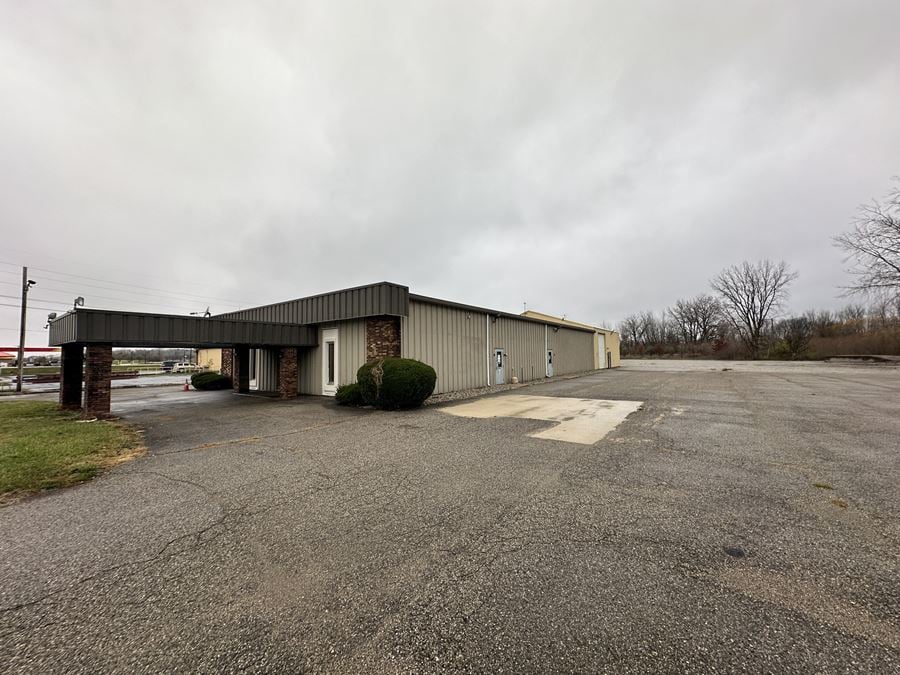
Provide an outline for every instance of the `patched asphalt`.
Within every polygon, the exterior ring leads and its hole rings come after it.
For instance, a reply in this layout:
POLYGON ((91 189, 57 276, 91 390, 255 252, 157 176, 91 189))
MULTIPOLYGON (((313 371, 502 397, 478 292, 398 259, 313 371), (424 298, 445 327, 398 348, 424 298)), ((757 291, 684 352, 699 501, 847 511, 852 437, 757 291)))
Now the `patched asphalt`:
POLYGON ((316 397, 283 402, 217 392, 115 391, 114 411, 146 430, 148 453, 91 483, 0 508, 0 670, 11 672, 431 672, 444 671, 897 672, 900 667, 900 369, 892 366, 744 367, 706 362, 698 367, 655 362, 527 388, 530 395, 645 402, 617 428, 593 446, 530 437, 552 423, 518 418, 476 419, 446 415, 438 406, 410 412, 348 411, 316 397))

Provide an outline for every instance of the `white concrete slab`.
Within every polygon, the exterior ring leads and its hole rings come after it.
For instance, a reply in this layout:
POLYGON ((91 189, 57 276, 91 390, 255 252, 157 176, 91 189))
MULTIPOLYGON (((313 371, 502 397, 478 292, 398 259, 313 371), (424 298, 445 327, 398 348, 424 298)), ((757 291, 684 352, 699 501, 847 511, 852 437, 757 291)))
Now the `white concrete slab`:
POLYGON ((477 418, 510 417, 551 421, 559 423, 551 428, 529 435, 536 437, 591 445, 602 439, 630 415, 644 404, 638 401, 620 401, 523 395, 509 395, 484 398, 457 405, 439 408, 443 412, 457 416, 477 418))

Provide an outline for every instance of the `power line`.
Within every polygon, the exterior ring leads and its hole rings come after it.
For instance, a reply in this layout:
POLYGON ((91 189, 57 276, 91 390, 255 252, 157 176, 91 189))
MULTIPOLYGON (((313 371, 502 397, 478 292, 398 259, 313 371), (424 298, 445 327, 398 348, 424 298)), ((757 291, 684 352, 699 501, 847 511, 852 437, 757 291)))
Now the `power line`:
MULTIPOLYGON (((57 300, 40 298, 34 298, 34 302, 50 302, 48 303, 63 302, 57 300)), ((13 299, 19 299, 19 297, 12 295, 0 294, 0 297, 4 298, 13 299)), ((30 302, 28 306, 32 306, 30 302)))
MULTIPOLYGON (((203 304, 212 304, 208 302, 200 302, 185 299, 131 291, 126 291, 129 296, 107 296, 90 293, 90 299, 96 298, 118 302, 126 302, 132 304, 140 304, 149 306, 169 308, 174 305, 179 305, 196 311, 203 304), (159 298, 164 302, 150 302, 134 299, 134 296, 144 296, 152 298, 159 298)), ((41 281, 39 285, 41 290, 47 290, 55 292, 80 294, 85 287, 115 292, 119 289, 59 279, 50 278, 51 281, 56 281, 63 284, 70 284, 73 288, 61 288, 47 285, 41 281)), ((0 284, 17 287, 20 283, 0 281, 0 284)))
POLYGON ((199 298, 205 300, 212 299, 239 305, 245 303, 250 305, 243 300, 239 301, 211 296, 186 293, 176 293, 163 289, 134 284, 124 283, 82 275, 68 273, 37 267, 32 267, 31 269, 53 274, 99 282, 102 283, 112 283, 118 285, 147 290, 160 292, 179 296, 199 298))
MULTIPOLYGON (((18 247, 6 247, 6 251, 16 251, 19 253, 32 258, 56 260, 63 263, 71 263, 71 259, 49 255, 44 252, 29 251, 18 247)), ((130 275, 134 275, 150 279, 157 279, 167 281, 174 281, 181 284, 194 283, 181 280, 174 280, 168 277, 143 273, 135 273, 134 270, 119 266, 113 265, 107 265, 107 269, 120 270, 130 275)), ((236 305, 250 305, 255 304, 245 301, 238 301, 236 305)), ((6 262, 3 264, 13 265, 20 268, 23 265, 6 262)), ((218 298, 212 298, 219 300, 230 302, 234 301, 218 298)), ((60 272, 60 274, 69 274, 60 272)))
MULTIPOLYGON (((0 332, 8 332, 16 334, 18 333, 18 329, 0 328, 0 332)), ((37 333, 43 333, 46 331, 42 329, 26 329, 26 332, 37 333)))
MULTIPOLYGON (((99 299, 122 303, 147 305, 148 306, 170 308, 174 306, 188 307, 196 311, 203 303, 182 301, 183 300, 165 299, 163 301, 151 302, 143 300, 138 300, 131 297, 114 296, 107 296, 90 293, 89 299, 99 299)), ((77 295, 83 291, 80 287, 76 290, 55 287, 39 283, 39 288, 43 291, 49 291, 53 293, 72 293, 77 295)))
MULTIPOLYGON (((173 297, 169 297, 133 291, 124 291, 132 297, 124 297, 120 296, 115 297, 96 295, 91 292, 91 297, 106 298, 104 299, 123 301, 132 301, 133 296, 142 296, 150 298, 157 298, 169 304, 179 304, 196 309, 198 305, 209 304, 209 300, 201 302, 196 300, 189 300, 185 298, 173 297)), ((82 288, 95 288, 106 291, 111 291, 115 292, 119 289, 109 288, 95 285, 79 283, 76 287, 76 282, 69 282, 64 280, 50 279, 52 281, 57 281, 74 286, 80 294, 82 288)), ((49 290, 64 292, 76 292, 69 289, 64 289, 41 284, 42 288, 49 290)), ((148 303, 144 302, 144 304, 154 304, 161 307, 164 304, 159 302, 153 303, 148 303)))
MULTIPOLYGON (((46 307, 34 305, 30 303, 28 305, 29 308, 41 309, 53 311, 66 311, 58 306, 54 307, 46 307)), ((21 304, 16 304, 4 303, 0 302, 0 306, 12 307, 17 309, 21 309, 21 304)), ((3 297, 9 297, 8 295, 3 297)))
MULTIPOLYGON (((253 305, 253 303, 243 300, 225 299, 212 296, 202 295, 180 292, 174 292, 163 289, 98 278, 32 266, 30 270, 37 270, 45 273, 95 281, 105 284, 112 284, 116 287, 125 286, 146 290, 156 291, 176 297, 199 299, 205 302, 212 300, 217 300, 231 304, 237 307, 249 305, 253 305)), ((0 260, 0 264, 15 266, 19 266, 7 261, 0 260)), ((53 279, 65 283, 76 283, 61 279, 53 279)), ((90 286, 87 284, 80 284, 86 286, 90 286)))

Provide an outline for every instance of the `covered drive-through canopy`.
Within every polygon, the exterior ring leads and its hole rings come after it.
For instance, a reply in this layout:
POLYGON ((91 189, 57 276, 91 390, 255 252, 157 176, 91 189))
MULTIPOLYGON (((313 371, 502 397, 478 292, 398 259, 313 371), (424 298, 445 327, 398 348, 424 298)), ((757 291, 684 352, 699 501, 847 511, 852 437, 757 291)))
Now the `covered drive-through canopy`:
POLYGON ((308 347, 317 345, 317 332, 312 326, 275 322, 141 313, 88 309, 76 309, 50 321, 49 344, 56 346, 71 344, 105 344, 124 347, 231 347, 237 345, 247 345, 257 347, 308 347))
POLYGON ((60 402, 64 408, 82 408, 87 415, 107 415, 110 410, 110 385, 113 347, 219 347, 228 349, 234 356, 234 380, 238 391, 245 391, 249 385, 249 348, 271 350, 284 368, 284 392, 289 396, 296 391, 296 381, 291 379, 296 369, 298 348, 314 347, 317 343, 317 331, 314 326, 286 323, 230 318, 185 316, 88 309, 76 309, 50 321, 49 344, 61 347, 60 402))
POLYGON ((78 308, 50 321, 49 344, 62 347, 60 390, 60 402, 63 407, 84 409, 87 414, 107 414, 110 406, 110 377, 113 347, 162 347, 223 348, 223 373, 228 354, 228 371, 238 392, 249 389, 249 352, 250 348, 262 350, 269 365, 277 364, 276 388, 284 398, 297 395, 298 349, 315 347, 318 343, 319 324, 373 316, 404 316, 408 313, 409 297, 408 287, 386 282, 372 284, 210 317, 201 317, 78 308), (82 407, 82 378, 85 387, 82 407))

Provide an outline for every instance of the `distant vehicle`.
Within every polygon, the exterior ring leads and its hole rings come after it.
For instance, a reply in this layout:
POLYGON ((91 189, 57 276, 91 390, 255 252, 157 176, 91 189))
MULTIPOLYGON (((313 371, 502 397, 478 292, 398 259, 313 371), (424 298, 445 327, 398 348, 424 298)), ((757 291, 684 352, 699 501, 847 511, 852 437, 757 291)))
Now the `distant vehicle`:
POLYGON ((182 373, 193 372, 201 369, 200 367, 194 364, 181 362, 183 363, 177 363, 172 366, 171 372, 178 373, 182 373))
POLYGON ((161 368, 164 372, 172 372, 177 362, 173 360, 167 361, 162 361, 161 368))

